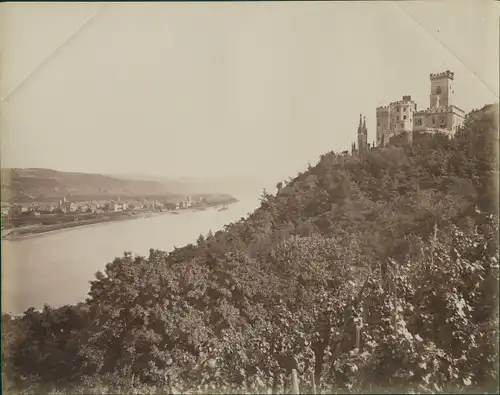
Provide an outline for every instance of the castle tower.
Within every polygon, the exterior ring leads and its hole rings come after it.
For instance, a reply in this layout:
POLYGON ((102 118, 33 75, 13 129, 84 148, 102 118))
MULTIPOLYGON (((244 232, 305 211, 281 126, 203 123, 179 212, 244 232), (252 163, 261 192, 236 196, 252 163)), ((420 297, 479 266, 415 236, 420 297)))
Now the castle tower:
POLYGON ((391 118, 390 106, 380 106, 382 107, 377 107, 376 112, 376 120, 377 124, 376 129, 376 146, 382 146, 382 142, 384 134, 389 130, 392 129, 391 118))
POLYGON ((454 73, 447 69, 445 72, 433 74, 430 74, 431 89, 430 100, 430 108, 447 107, 453 104, 454 88, 453 90, 454 73))

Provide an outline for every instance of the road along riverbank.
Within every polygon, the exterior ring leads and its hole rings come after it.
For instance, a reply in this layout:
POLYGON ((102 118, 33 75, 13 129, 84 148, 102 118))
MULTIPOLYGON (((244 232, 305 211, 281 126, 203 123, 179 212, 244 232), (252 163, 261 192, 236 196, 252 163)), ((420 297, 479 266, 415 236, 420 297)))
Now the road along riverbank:
POLYGON ((219 206, 214 206, 192 209, 185 209, 171 210, 159 212, 134 212, 108 213, 103 214, 91 219, 83 219, 52 224, 36 224, 17 227, 2 230, 2 240, 14 240, 44 234, 51 232, 60 231, 73 228, 105 223, 137 219, 166 214, 179 214, 183 212, 198 211, 202 211, 211 208, 216 208, 219 206))

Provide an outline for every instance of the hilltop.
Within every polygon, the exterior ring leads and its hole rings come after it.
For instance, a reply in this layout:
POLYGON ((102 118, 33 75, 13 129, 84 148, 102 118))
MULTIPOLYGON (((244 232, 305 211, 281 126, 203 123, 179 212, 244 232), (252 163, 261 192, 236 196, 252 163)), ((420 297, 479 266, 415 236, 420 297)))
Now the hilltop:
POLYGON ((175 182, 170 180, 150 178, 109 176, 100 174, 65 172, 48 169, 27 168, 29 169, 2 169, 2 186, 1 195, 3 201, 14 202, 45 201, 61 199, 65 197, 71 200, 105 199, 128 198, 161 197, 178 196, 193 193, 210 193, 214 191, 205 191, 201 188, 193 189, 186 183, 175 182))
POLYGON ((254 196, 256 191, 262 190, 261 184, 261 180, 256 177, 244 176, 210 177, 180 177, 176 178, 146 175, 142 174, 110 174, 112 177, 131 180, 154 181, 168 186, 170 190, 178 191, 178 193, 191 194, 226 194, 242 196, 254 196))
POLYGON ((168 253, 151 249, 148 257, 134 257, 127 253, 107 265, 103 273, 97 273, 86 302, 53 310, 48 305, 41 313, 29 309, 20 320, 4 317, 3 372, 12 389, 48 390, 55 387, 67 392, 98 393, 109 390, 124 392, 216 391, 283 392, 283 375, 297 368, 303 392, 317 386, 325 392, 464 392, 495 392, 498 388, 497 361, 498 307, 498 136, 494 105, 472 112, 461 129, 452 140, 440 134, 416 134, 413 145, 372 150, 359 157, 330 152, 321 156, 319 162, 290 179, 277 183, 277 193, 263 192, 259 209, 215 234, 201 235, 197 242, 168 253))

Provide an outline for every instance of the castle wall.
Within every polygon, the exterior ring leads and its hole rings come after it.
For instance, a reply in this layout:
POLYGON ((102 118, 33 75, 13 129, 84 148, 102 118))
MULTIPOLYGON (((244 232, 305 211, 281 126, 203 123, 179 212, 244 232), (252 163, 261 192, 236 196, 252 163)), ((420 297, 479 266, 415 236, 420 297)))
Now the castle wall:
POLYGON ((383 147, 387 147, 389 144, 390 140, 395 134, 393 130, 389 129, 385 129, 383 132, 381 139, 380 145, 379 146, 383 147))
POLYGON ((432 80, 431 83, 430 108, 434 107, 447 106, 451 105, 452 99, 450 89, 451 91, 450 80, 447 78, 442 78, 440 79, 432 80), (441 88, 441 92, 439 95, 438 93, 441 88))
POLYGON ((379 107, 376 110, 377 125, 376 134, 376 145, 379 147, 387 147, 391 138, 406 132, 410 137, 414 131, 443 132, 452 135, 462 126, 465 118, 465 113, 453 104, 454 88, 454 73, 448 70, 444 72, 435 74, 430 74, 430 105, 427 110, 417 111, 416 103, 412 101, 409 95, 403 96, 401 100, 391 103, 387 106, 379 107))
POLYGON ((416 110, 416 104, 411 100, 411 96, 403 96, 402 100, 395 102, 390 103, 389 107, 390 109, 390 124, 389 128, 396 134, 399 134, 403 132, 411 132, 413 129, 413 117, 416 110))
POLYGON ((457 108, 458 107, 453 106, 451 112, 450 110, 449 119, 449 126, 450 124, 452 134, 455 134, 458 130, 459 128, 463 126, 465 119, 465 114, 462 110, 457 108))
POLYGON ((399 103, 395 105, 396 111, 394 112, 395 116, 393 123, 394 127, 393 128, 396 134, 398 134, 404 131, 409 132, 413 130, 414 102, 402 102, 404 103, 399 103))
POLYGON ((377 146, 381 144, 382 137, 385 130, 391 128, 390 115, 390 109, 389 105, 384 107, 377 108, 376 117, 377 124, 376 135, 376 144, 377 146))
POLYGON ((425 122, 425 127, 430 128, 435 128, 446 129, 449 127, 448 120, 448 112, 446 108, 443 107, 439 108, 432 108, 426 111, 425 122))
POLYGON ((450 134, 454 135, 457 129, 457 119, 456 114, 455 114, 451 111, 447 113, 447 130, 450 134))
POLYGON ((414 128, 415 131, 428 131, 434 129, 438 129, 446 133, 454 134, 460 126, 462 126, 464 118, 461 114, 459 109, 455 110, 454 106, 443 108, 445 107, 429 109, 418 113, 418 115, 415 119, 414 128))
POLYGON ((413 125, 413 129, 416 130, 422 130, 424 127, 425 129, 426 119, 426 115, 425 111, 419 111, 414 114, 413 125))

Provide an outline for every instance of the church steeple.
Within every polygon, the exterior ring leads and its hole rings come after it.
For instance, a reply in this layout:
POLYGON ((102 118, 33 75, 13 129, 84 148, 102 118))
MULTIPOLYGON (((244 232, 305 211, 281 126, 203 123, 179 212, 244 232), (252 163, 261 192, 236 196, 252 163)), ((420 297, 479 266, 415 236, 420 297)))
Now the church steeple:
POLYGON ((368 149, 367 137, 366 118, 361 113, 360 115, 360 123, 358 129, 358 150, 361 154, 362 153, 368 149))

